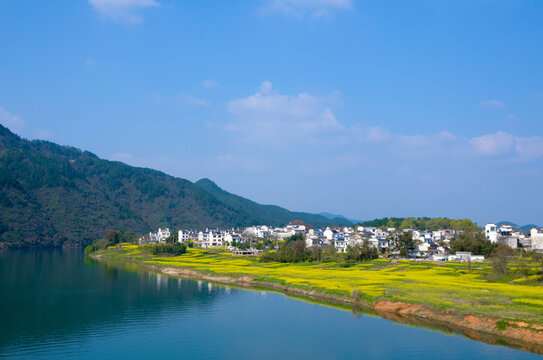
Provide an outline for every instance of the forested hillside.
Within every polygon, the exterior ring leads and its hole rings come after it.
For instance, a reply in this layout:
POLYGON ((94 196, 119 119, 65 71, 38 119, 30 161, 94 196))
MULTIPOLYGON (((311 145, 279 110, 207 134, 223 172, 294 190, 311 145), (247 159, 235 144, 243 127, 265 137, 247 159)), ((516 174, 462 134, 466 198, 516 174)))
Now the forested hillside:
POLYGON ((187 180, 170 176, 155 170, 132 167, 122 163, 104 160, 89 152, 44 141, 28 141, 19 137, 0 125, 0 247, 53 247, 65 245, 85 245, 99 237, 108 229, 145 233, 159 226, 168 226, 172 228, 201 228, 207 226, 231 227, 257 224, 280 225, 299 219, 318 227, 333 222, 322 216, 303 213, 293 213, 279 207, 263 206, 231 194, 218 196, 218 190, 214 189, 214 194, 207 191, 205 186, 199 186, 187 180))
POLYGON ((321 215, 298 212, 292 212, 278 206, 272 205, 263 205, 239 196, 230 193, 217 186, 213 181, 204 178, 194 183, 199 186, 214 196, 223 203, 233 209, 241 211, 248 211, 251 216, 246 223, 267 224, 286 224, 294 218, 314 226, 325 226, 329 224, 339 225, 337 226, 353 225, 347 219, 338 217, 331 219, 321 215))
POLYGON ((474 223, 469 219, 430 218, 429 217, 411 218, 385 218, 377 219, 360 223, 361 226, 390 228, 403 229, 408 229, 427 230, 432 231, 440 229, 453 229, 467 231, 474 231, 478 230, 478 225, 474 223))

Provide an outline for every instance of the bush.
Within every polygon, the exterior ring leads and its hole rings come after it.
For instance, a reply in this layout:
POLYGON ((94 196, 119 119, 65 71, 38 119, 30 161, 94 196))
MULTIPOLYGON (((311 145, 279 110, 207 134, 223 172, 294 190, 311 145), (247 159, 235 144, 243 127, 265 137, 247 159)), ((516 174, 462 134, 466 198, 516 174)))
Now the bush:
POLYGON ((508 274, 507 262, 507 258, 514 254, 513 250, 509 246, 501 244, 491 253, 492 266, 495 273, 499 276, 504 276, 508 274))
POLYGON ((470 252, 474 255, 483 255, 487 257, 496 249, 498 245, 497 243, 493 243, 489 240, 485 238, 484 234, 480 232, 463 233, 456 239, 451 242, 451 252, 455 253, 460 251, 461 252, 470 252))
POLYGON ((183 254, 186 253, 187 246, 185 244, 181 243, 175 243, 173 244, 162 244, 152 245, 150 248, 151 253, 154 255, 169 255, 178 256, 183 254))
POLYGON ((378 257, 378 250, 374 247, 370 245, 368 241, 365 241, 361 244, 352 245, 354 246, 349 245, 346 252, 345 257, 346 260, 355 262, 362 261, 377 259, 378 257))
POLYGON ((276 262, 289 263, 304 262, 312 259, 312 253, 307 250, 303 234, 295 234, 286 239, 285 243, 281 244, 276 252, 267 252, 262 255, 260 259, 261 262, 276 262))
POLYGON ((113 243, 105 239, 101 239, 92 243, 92 244, 86 247, 85 246, 84 253, 86 255, 88 255, 99 250, 103 250, 110 246, 114 245, 113 243))

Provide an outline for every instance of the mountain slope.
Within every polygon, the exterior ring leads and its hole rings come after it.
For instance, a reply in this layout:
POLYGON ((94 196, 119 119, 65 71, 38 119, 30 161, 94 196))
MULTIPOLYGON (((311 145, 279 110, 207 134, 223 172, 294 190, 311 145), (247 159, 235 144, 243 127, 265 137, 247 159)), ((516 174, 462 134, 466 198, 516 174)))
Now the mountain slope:
POLYGON ((234 209, 241 210, 247 210, 250 214, 250 218, 246 219, 247 224, 266 224, 275 226, 285 224, 293 220, 300 220, 315 226, 325 226, 331 223, 341 226, 352 225, 347 219, 341 218, 336 218, 330 219, 321 215, 298 212, 292 212, 278 206, 272 205, 262 205, 250 200, 230 193, 222 189, 209 179, 204 178, 194 183, 214 196, 223 203, 234 209))
POLYGON ((322 212, 318 214, 321 215, 329 219, 337 219, 335 218, 343 219, 353 224, 359 223, 363 222, 363 221, 345 217, 345 216, 337 214, 333 214, 326 212, 322 212))
MULTIPOLYGON (((270 224, 274 223, 275 217, 255 217, 251 208, 229 205, 190 181, 170 176, 158 171, 132 167, 122 163, 104 160, 89 152, 42 141, 30 141, 22 139, 0 124, 0 247, 49 247, 65 245, 85 245, 102 235, 106 229, 116 229, 138 233, 144 233, 159 226, 169 226, 173 228, 201 228, 207 226, 227 227, 248 225, 257 219, 270 224)), ((296 219, 297 212, 283 218, 288 221, 296 219)))

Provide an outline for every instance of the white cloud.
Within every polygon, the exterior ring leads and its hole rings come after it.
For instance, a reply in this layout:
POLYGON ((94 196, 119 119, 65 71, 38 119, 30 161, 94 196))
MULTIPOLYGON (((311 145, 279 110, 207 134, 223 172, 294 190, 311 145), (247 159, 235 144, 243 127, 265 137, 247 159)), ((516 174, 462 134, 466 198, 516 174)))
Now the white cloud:
POLYGON ((485 100, 487 101, 483 101, 479 102, 479 107, 484 108, 503 108, 507 107, 507 104, 504 102, 497 100, 485 100))
POLYGON ((390 133, 386 130, 380 127, 376 126, 372 127, 368 130, 367 135, 368 140, 373 141, 378 141, 376 142, 385 141, 389 139, 390 139, 390 133))
POLYGON ((261 141, 259 140, 288 141, 294 138, 307 139, 319 132, 344 129, 338 121, 329 105, 333 100, 309 94, 304 92, 297 95, 283 95, 273 90, 271 82, 265 80, 260 86, 258 92, 245 98, 234 99, 228 103, 227 108, 233 119, 225 128, 230 131, 237 132, 244 134, 247 140, 261 141))
POLYGON ((496 155, 509 153, 512 151, 515 144, 515 136, 511 134, 501 131, 496 132, 498 133, 484 135, 479 137, 475 137, 470 140, 470 144, 476 152, 476 153, 484 155, 496 155))
POLYGON ((14 133, 18 133, 23 130, 24 126, 25 128, 25 123, 23 119, 19 116, 11 114, 2 108, 0 106, 0 124, 1 124, 9 129, 14 133))
POLYGON ((481 136, 470 139, 470 143, 476 153, 483 155, 509 155, 511 160, 522 161, 530 161, 543 156, 543 136, 523 137, 519 137, 512 134, 501 131, 496 133, 481 136))
POLYGON ((445 130, 431 134, 419 134, 409 135, 392 132, 380 126, 360 125, 345 126, 336 118, 333 107, 342 102, 336 93, 331 97, 322 97, 303 92, 296 95, 284 95, 275 90, 270 81, 263 81, 257 92, 246 97, 231 100, 227 105, 227 109, 231 116, 231 121, 224 125, 213 123, 208 126, 218 129, 222 129, 240 134, 244 140, 264 145, 268 143, 294 144, 299 143, 326 145, 356 146, 357 151, 366 152, 380 151, 391 154, 411 156, 415 153, 422 156, 447 156, 451 159, 471 159, 473 155, 490 156, 497 156, 504 160, 515 162, 531 161, 543 157, 543 136, 521 137, 502 131, 469 138, 459 137, 445 130))
POLYGON ((457 140, 456 136, 451 133, 447 131, 442 131, 436 134, 424 135, 419 134, 413 135, 402 135, 400 134, 396 135, 396 139, 399 144, 410 147, 421 147, 438 146, 444 144, 449 144, 457 140))
POLYGON ((340 10, 349 10, 353 8, 354 0, 268 0, 262 9, 262 13, 277 13, 285 15, 298 17, 308 15, 312 17, 321 17, 330 15, 333 11, 340 10))
POLYGON ((142 22, 143 18, 139 15, 139 11, 146 8, 156 7, 160 4, 154 0, 89 0, 89 2, 96 11, 104 17, 113 20, 133 24, 142 22))
POLYGON ((209 102, 205 99, 199 98, 194 97, 193 95, 180 93, 177 97, 177 99, 187 104, 197 106, 208 106, 209 102))
POLYGON ((219 85, 216 81, 210 80, 205 80, 202 82, 202 86, 205 88, 214 88, 219 86, 219 85))
POLYGON ((356 141, 369 142, 381 142, 388 141, 392 136, 389 131, 379 126, 363 127, 358 126, 354 126, 349 129, 350 134, 353 136, 356 141))
POLYGON ((539 136, 532 137, 516 138, 516 142, 515 149, 517 153, 520 160, 531 160, 543 156, 543 137, 539 136))

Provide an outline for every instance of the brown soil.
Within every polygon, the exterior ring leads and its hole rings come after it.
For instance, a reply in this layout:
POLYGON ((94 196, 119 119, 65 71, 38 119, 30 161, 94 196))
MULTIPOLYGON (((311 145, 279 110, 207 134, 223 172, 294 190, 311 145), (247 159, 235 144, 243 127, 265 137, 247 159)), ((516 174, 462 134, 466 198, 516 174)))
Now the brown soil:
POLYGON ((436 327, 454 332, 460 333, 470 338, 481 341, 493 344, 505 344, 519 349, 536 353, 543 354, 543 326, 521 322, 511 321, 506 321, 505 329, 500 329, 497 323, 500 319, 494 319, 483 317, 478 317, 471 315, 461 315, 453 312, 443 311, 432 311, 420 305, 384 300, 379 302, 373 306, 374 311, 381 317, 401 322, 424 326, 436 327))

